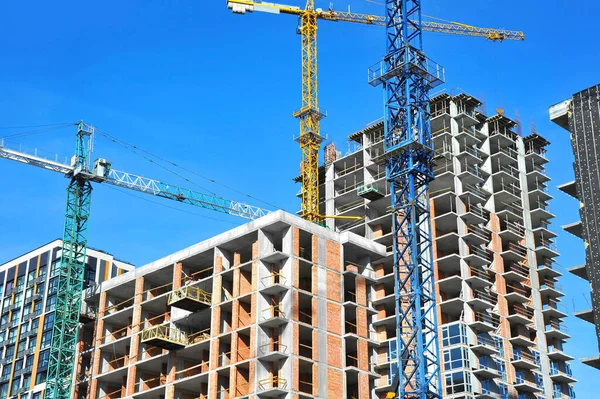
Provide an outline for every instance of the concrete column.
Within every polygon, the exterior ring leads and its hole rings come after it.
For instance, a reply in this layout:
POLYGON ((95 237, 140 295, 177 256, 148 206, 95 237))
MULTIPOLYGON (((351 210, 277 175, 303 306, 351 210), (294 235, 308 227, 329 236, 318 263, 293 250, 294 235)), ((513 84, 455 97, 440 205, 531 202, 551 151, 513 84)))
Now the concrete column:
POLYGON ((165 399, 175 399, 175 387, 172 383, 176 380, 177 364, 177 351, 170 351, 169 353, 167 367, 167 376, 166 380, 167 384, 165 394, 165 399))
POLYGON ((101 357, 101 353, 100 349, 98 349, 102 342, 103 331, 104 327, 104 321, 103 319, 106 307, 106 303, 107 299, 106 292, 101 292, 99 302, 98 320, 96 324, 95 341, 95 347, 93 357, 92 366, 92 372, 91 374, 93 377, 90 384, 89 398, 97 398, 97 386, 98 382, 96 377, 99 373, 100 363, 101 357))
MULTIPOLYGON (((139 333, 141 330, 141 325, 142 308, 141 304, 143 300, 144 282, 144 277, 138 277, 135 282, 135 289, 133 311, 133 315, 131 327, 131 340, 129 356, 129 364, 137 362, 142 359, 138 359, 141 335, 139 333)), ((128 366, 126 389, 126 395, 133 395, 135 390, 136 372, 136 365, 128 366)))
POLYGON ((173 290, 179 289, 182 285, 182 262, 178 262, 174 264, 173 277, 173 284, 172 286, 173 290))

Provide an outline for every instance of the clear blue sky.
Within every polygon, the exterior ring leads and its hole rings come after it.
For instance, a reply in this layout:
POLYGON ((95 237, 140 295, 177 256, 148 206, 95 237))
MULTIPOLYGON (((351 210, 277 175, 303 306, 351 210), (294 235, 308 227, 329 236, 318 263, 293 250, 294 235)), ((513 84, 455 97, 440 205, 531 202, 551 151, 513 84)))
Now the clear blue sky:
MULTIPOLYGON (((0 127, 67 122, 83 119, 107 132, 267 202, 290 211, 298 210, 297 187, 291 180, 298 172, 300 152, 292 138, 298 131, 298 123, 290 114, 300 106, 300 46, 295 17, 263 14, 231 15, 223 1, 164 0, 160 1, 94 2, 2 2, 0 13, 0 127)), ((569 97, 572 93, 597 83, 600 53, 596 39, 599 2, 458 0, 452 1, 431 0, 425 3, 425 14, 476 25, 524 30, 526 42, 491 43, 481 39, 427 34, 424 45, 429 56, 447 68, 447 92, 460 88, 486 101, 488 112, 500 106, 512 117, 518 108, 526 133, 531 120, 551 142, 549 171, 555 185, 572 179, 572 156, 567 133, 548 121, 548 106, 569 97)), ((89 244, 141 265, 239 224, 239 219, 202 210, 161 202, 191 214, 156 205, 105 186, 96 186, 93 197, 89 244)), ((344 148, 347 135, 382 115, 382 91, 366 84, 367 67, 380 59, 385 46, 382 28, 323 22, 319 28, 320 105, 330 113, 323 123, 322 131, 344 148)), ((57 174, 0 160, 1 191, 0 202, 0 263, 62 235, 66 180, 57 174)), ((581 241, 561 231, 559 226, 578 219, 578 204, 552 187, 561 263, 566 267, 583 263, 584 255, 581 241)), ((101 137, 97 139, 95 156, 112 160, 114 168, 196 188, 101 137)), ((67 155, 72 154, 75 130, 70 128, 24 137, 18 142, 67 155)), ((593 327, 570 316, 567 322, 573 334, 566 351, 577 357, 598 353, 593 327)), ((562 280, 570 313, 587 308, 588 284, 566 273, 562 280)), ((578 399, 595 398, 593 378, 599 379, 600 373, 573 361, 578 399)), ((383 7, 361 0, 335 1, 335 8, 381 14, 383 7)), ((226 197, 244 200, 244 196, 191 175, 192 180, 226 197)), ((0 136, 17 133, 15 129, 4 129, 0 136)), ((326 9, 330 2, 317 0, 317 5, 326 9)), ((302 0, 288 0, 290 4, 302 5, 302 0)))

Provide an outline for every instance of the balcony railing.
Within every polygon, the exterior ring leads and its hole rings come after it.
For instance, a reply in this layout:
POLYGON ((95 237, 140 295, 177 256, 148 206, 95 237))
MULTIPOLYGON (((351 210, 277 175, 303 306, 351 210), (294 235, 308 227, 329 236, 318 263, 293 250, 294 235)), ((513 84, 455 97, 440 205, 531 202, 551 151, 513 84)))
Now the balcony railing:
POLYGON ((502 232, 507 231, 511 232, 519 236, 523 236, 525 233, 525 229, 523 225, 519 223, 513 222, 506 220, 502 220, 500 223, 500 229, 502 232))
POLYGON ((474 321, 476 322, 480 322, 492 325, 495 329, 499 326, 500 322, 500 317, 497 315, 489 313, 482 312, 476 311, 478 312, 474 312, 474 321))
POLYGON ((464 192, 468 192, 478 196, 482 198, 488 198, 491 194, 486 190, 477 185, 467 183, 465 184, 464 185, 464 192))
POLYGON ((465 210, 466 212, 471 213, 479 217, 484 219, 488 219, 489 215, 489 211, 480 206, 475 205, 468 203, 465 210))
POLYGON ((483 226, 475 225, 470 225, 467 230, 467 234, 473 234, 485 241, 490 241, 491 237, 491 231, 487 228, 483 226))
POLYGON ((510 241, 506 247, 503 251, 511 251, 523 257, 527 256, 527 248, 524 246, 522 244, 510 241))
POLYGON ((493 260, 493 252, 486 248, 485 248, 478 246, 471 245, 470 247, 469 245, 469 252, 471 255, 475 255, 480 257, 490 262, 493 260))
POLYGON ((519 315, 529 319, 533 322, 534 312, 521 305, 515 305, 510 309, 509 310, 509 315, 519 315))
POLYGON ((477 299, 494 304, 495 303, 497 299, 497 295, 491 292, 486 292, 478 290, 473 290, 472 295, 473 299, 477 299))
POLYGON ((518 156, 518 152, 516 150, 509 147, 500 147, 499 150, 499 152, 504 154, 516 161, 518 156))
POLYGON ((521 193, 521 191, 519 187, 512 184, 501 182, 500 185, 499 190, 498 188, 497 192, 501 191, 505 191, 510 193, 518 197, 520 197, 521 193))
POLYGON ((569 328, 565 325, 559 321, 555 319, 551 319, 549 325, 548 323, 545 327, 545 331, 549 331, 553 330, 562 332, 566 334, 569 334, 569 328))
POLYGON ((491 272, 487 270, 482 270, 477 268, 471 267, 469 268, 470 272, 470 277, 478 277, 482 279, 491 283, 495 282, 494 274, 491 272))
POLYGON ((555 281, 555 280, 547 278, 540 282, 540 289, 553 289, 558 291, 563 292, 563 290, 562 286, 555 281))
POLYGON ((506 273, 513 272, 525 278, 529 278, 529 268, 521 263, 515 262, 511 262, 509 263, 505 262, 504 267, 504 272, 506 273))
POLYGON ((530 297, 530 291, 527 289, 519 286, 507 284, 506 289, 507 287, 507 294, 517 294, 525 297, 528 298, 530 297))

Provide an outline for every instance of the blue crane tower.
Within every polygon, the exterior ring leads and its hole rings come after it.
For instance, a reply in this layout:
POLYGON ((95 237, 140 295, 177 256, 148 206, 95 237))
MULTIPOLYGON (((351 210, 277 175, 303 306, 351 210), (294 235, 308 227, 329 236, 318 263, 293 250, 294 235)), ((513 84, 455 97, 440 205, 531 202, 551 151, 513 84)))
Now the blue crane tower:
POLYGON ((383 60, 369 69, 369 83, 374 86, 382 84, 385 92, 384 127, 384 152, 376 161, 386 164, 386 175, 391 187, 393 219, 393 234, 396 316, 396 352, 391 354, 395 361, 390 370, 392 382, 387 398, 431 399, 440 397, 441 384, 433 267, 432 242, 428 190, 429 182, 434 179, 432 163, 434 153, 430 128, 429 99, 428 93, 431 88, 444 82, 444 69, 426 57, 422 49, 422 20, 420 0, 386 0, 386 52, 383 60))

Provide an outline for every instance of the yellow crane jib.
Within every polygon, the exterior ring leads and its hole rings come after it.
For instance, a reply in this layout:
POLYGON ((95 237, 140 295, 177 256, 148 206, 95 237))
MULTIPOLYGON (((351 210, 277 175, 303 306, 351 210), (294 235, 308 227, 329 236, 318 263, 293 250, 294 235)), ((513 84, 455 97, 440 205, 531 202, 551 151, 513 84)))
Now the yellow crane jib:
MULTIPOLYGON (((324 218, 333 217, 321 215, 319 211, 318 178, 318 154, 323 138, 320 133, 320 121, 327 115, 319 109, 318 100, 317 57, 317 20, 321 19, 336 22, 348 22, 379 26, 385 26, 386 22, 383 16, 340 11, 329 9, 325 10, 314 7, 314 0, 307 0, 304 8, 284 4, 247 0, 227 0, 227 6, 233 13, 244 14, 257 11, 274 14, 286 14, 298 16, 300 20, 299 31, 302 41, 302 104, 300 109, 292 115, 300 120, 300 133, 296 139, 299 143, 302 151, 301 172, 301 216, 305 219, 315 222, 322 222, 324 218)), ((424 31, 480 37, 495 41, 512 40, 524 40, 523 32, 489 28, 480 28, 469 25, 452 22, 447 23, 433 22, 422 22, 422 27, 424 31)))

